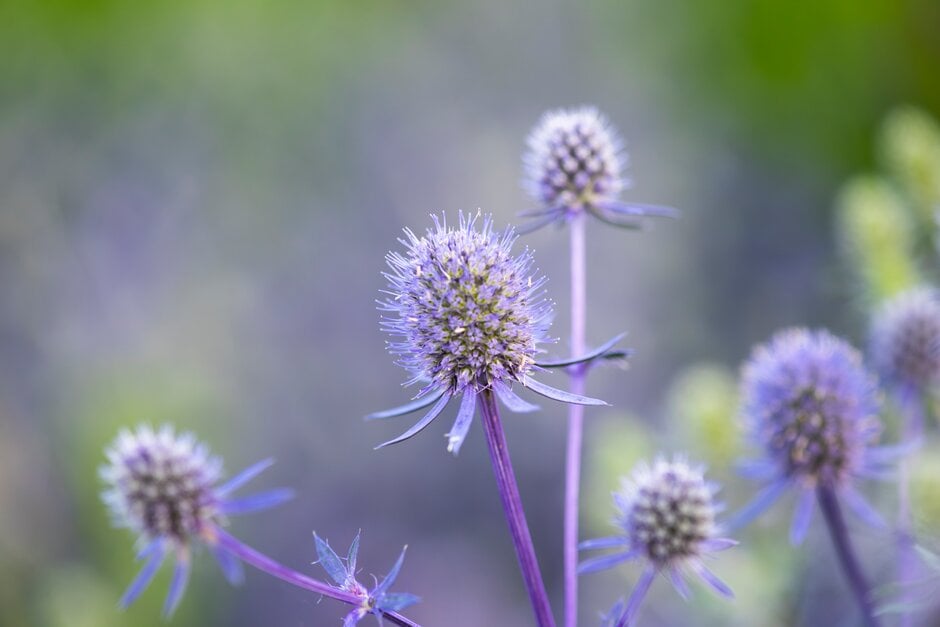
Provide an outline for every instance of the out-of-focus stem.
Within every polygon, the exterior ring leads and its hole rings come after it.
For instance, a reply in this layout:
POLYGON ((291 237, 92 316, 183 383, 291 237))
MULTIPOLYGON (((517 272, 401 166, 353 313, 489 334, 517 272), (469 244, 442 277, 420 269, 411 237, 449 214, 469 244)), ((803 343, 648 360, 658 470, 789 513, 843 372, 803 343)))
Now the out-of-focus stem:
MULTIPOLYGON (((338 589, 318 580, 314 579, 287 567, 243 543, 220 528, 216 528, 214 532, 219 546, 244 562, 264 572, 290 584, 337 600, 355 606, 361 605, 363 599, 352 593, 338 589)), ((402 627, 421 627, 418 624, 394 612, 383 612, 383 617, 393 623, 402 627)))
MULTIPOLYGON (((569 404, 568 437, 566 451, 566 471, 563 536, 565 614, 565 627, 576 627, 578 615, 578 578, 577 574, 579 525, 579 502, 584 409, 582 405, 569 404)), ((575 215, 569 222, 570 240, 571 320, 571 355, 579 358, 584 352, 586 316, 586 273, 585 216, 583 212, 575 215)), ((580 395, 584 393, 587 364, 579 364, 569 368, 572 393, 580 395)))
MULTIPOLYGON (((916 580, 917 557, 914 550, 914 538, 913 519, 910 500, 910 463, 906 456, 902 456, 898 463, 898 518, 897 522, 898 540, 898 553, 897 578, 902 590, 902 595, 906 600, 911 601, 909 588, 912 582, 916 580)), ((901 391, 899 397, 901 409, 901 440, 903 444, 909 444, 920 437, 923 425, 922 398, 916 389, 908 388, 901 391)), ((910 609, 903 609, 900 616, 900 627, 911 627, 913 619, 910 609)))
POLYGON ((873 604, 869 588, 849 539, 848 531, 835 492, 829 486, 819 486, 816 491, 817 499, 823 514, 841 566, 859 606, 864 624, 868 627, 880 627, 875 617, 873 604))
POLYGON ((479 395, 484 428, 494 473, 520 567, 538 627, 554 627, 555 624, 522 505, 503 430, 497 405, 493 393, 488 390, 479 395))

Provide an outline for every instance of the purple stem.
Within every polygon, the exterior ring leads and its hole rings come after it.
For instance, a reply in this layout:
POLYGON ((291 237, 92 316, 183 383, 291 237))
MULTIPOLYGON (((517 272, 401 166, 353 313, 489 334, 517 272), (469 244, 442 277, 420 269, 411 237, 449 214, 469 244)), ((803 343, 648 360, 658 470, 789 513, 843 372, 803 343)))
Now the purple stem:
POLYGON ((836 496, 831 487, 819 485, 817 489, 817 499, 823 514, 841 566, 859 605, 864 624, 869 627, 878 627, 879 624, 875 617, 873 604, 868 586, 850 541, 847 528, 836 496))
MULTIPOLYGON (((565 627, 576 627, 578 615, 578 576, 579 500, 584 406, 576 404, 568 404, 569 415, 568 434, 566 453, 566 473, 563 535, 565 619, 565 627)), ((571 355, 577 358, 584 353, 586 313, 586 291, 585 216, 583 212, 575 215, 570 221, 571 333, 571 355)), ((586 363, 569 368, 572 394, 584 395, 586 363)))
POLYGON ((480 393, 482 419, 495 477, 524 581, 532 605, 538 627, 554 627, 555 623, 541 574, 523 509, 520 496, 494 395, 490 389, 480 393))
MULTIPOLYGON (((297 587, 323 595, 357 607, 362 604, 363 599, 352 593, 339 589, 295 571, 283 565, 243 543, 220 528, 216 528, 215 533, 217 537, 218 546, 259 570, 297 587)), ((418 624, 394 612, 383 612, 383 617, 393 623, 402 627, 421 627, 418 624)))
MULTIPOLYGON (((914 548, 913 529, 913 522, 910 499, 910 464, 906 455, 899 460, 898 469, 898 567, 897 578, 902 588, 902 593, 907 601, 913 601, 910 597, 910 584, 916 580, 917 558, 914 548)), ((901 390, 899 395, 902 417, 902 444, 910 443, 921 436, 923 425, 923 412, 922 399, 915 388, 909 387, 901 390)), ((900 627, 910 627, 913 623, 913 616, 908 608, 902 612, 900 618, 900 627)))

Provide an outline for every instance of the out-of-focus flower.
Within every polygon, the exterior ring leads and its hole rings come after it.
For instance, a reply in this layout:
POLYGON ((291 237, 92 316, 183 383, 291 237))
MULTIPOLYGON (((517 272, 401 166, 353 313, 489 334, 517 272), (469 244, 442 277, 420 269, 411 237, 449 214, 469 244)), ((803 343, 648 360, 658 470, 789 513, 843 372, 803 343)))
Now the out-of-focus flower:
POLYGON ((917 213, 922 225, 935 228, 936 213, 940 208, 940 127, 934 119, 924 111, 911 107, 901 107, 891 113, 886 119, 882 130, 881 149, 887 168, 898 182, 917 213))
POLYGON ((622 141, 606 119, 593 106, 573 109, 561 109, 546 112, 530 134, 528 140, 528 149, 524 157, 525 172, 524 187, 539 204, 539 209, 521 215, 534 218, 524 229, 529 231, 554 222, 561 223, 579 213, 588 212, 602 220, 618 226, 638 228, 642 218, 652 216, 676 216, 676 211, 666 207, 623 202, 619 198, 620 192, 630 184, 623 174, 627 159, 622 147, 622 141))
POLYGON ((715 498, 718 487, 705 481, 703 468, 690 466, 684 459, 677 457, 672 461, 660 457, 651 465, 640 463, 629 478, 623 480, 621 491, 613 495, 618 514, 615 522, 624 532, 620 535, 587 541, 580 544, 581 549, 619 548, 618 552, 587 560, 578 568, 581 573, 594 572, 632 559, 645 562, 645 568, 618 624, 629 624, 657 573, 663 573, 683 598, 689 599, 689 590, 685 578, 686 574, 695 574, 719 594, 731 598, 732 591, 705 566, 704 559, 713 553, 735 546, 738 542, 721 536, 715 515, 721 509, 715 498))
POLYGON ((871 353, 873 364, 884 381, 892 383, 900 390, 921 394, 940 382, 940 300, 936 291, 930 288, 921 287, 900 294, 880 307, 873 320, 871 335, 871 353))
POLYGON ((193 543, 198 541, 207 546, 216 558, 226 578, 235 585, 243 578, 241 563, 216 541, 227 516, 249 513, 273 507, 291 498, 291 490, 277 489, 246 497, 231 497, 232 493, 271 465, 272 459, 259 462, 218 486, 222 473, 221 459, 211 455, 205 446, 188 433, 178 434, 168 424, 156 431, 145 425, 134 431, 121 431, 114 442, 106 449, 108 463, 101 467, 100 474, 107 486, 102 496, 117 526, 129 528, 138 535, 138 559, 146 562, 120 601, 122 608, 131 604, 148 585, 168 555, 175 557, 175 567, 163 613, 168 616, 176 609, 188 581, 193 543))
POLYGON ((743 368, 742 387, 742 413, 751 440, 763 450, 763 458, 743 464, 745 474, 768 483, 751 504, 734 519, 736 523, 743 524, 767 508, 789 487, 798 490, 798 501, 790 533, 791 543, 800 543, 808 529, 814 506, 816 488, 824 487, 838 493, 854 512, 872 525, 883 526, 883 521, 856 489, 855 485, 860 478, 883 476, 899 451, 895 448, 874 446, 880 435, 879 398, 875 377, 865 368, 860 354, 848 343, 823 330, 813 331, 799 328, 780 331, 767 344, 757 347, 743 368))
POLYGON ((370 590, 361 584, 356 578, 357 560, 360 536, 358 533, 351 544, 345 559, 339 557, 326 541, 314 533, 314 537, 318 556, 318 561, 339 588, 355 595, 361 599, 361 603, 346 615, 343 627, 352 627, 368 614, 374 614, 381 626, 383 613, 399 611, 420 601, 418 596, 408 593, 395 593, 389 592, 402 567, 407 545, 402 551, 390 572, 370 590))
POLYGON ((538 409, 513 393, 512 384, 517 383, 539 394, 558 401, 588 405, 606 405, 603 401, 558 390, 532 378, 535 371, 551 367, 562 367, 623 354, 612 349, 621 335, 579 359, 554 362, 537 360, 552 316, 552 304, 544 296, 544 278, 532 274, 532 254, 527 250, 515 257, 510 249, 517 238, 511 228, 500 234, 493 233, 491 216, 483 217, 481 229, 475 228, 479 214, 470 218, 461 214, 458 227, 448 227, 445 219, 433 217, 435 226, 423 238, 406 229, 405 254, 394 252, 386 256, 391 272, 384 274, 389 282, 388 298, 380 302, 380 310, 391 315, 383 316, 382 327, 396 339, 389 343, 389 350, 413 376, 406 384, 423 383, 413 403, 369 415, 370 420, 402 415, 432 406, 426 415, 404 434, 379 446, 385 446, 406 440, 424 429, 441 413, 452 398, 462 397, 458 416, 448 436, 448 449, 456 455, 470 428, 480 394, 492 390, 511 411, 524 412, 538 409))
POLYGON ((915 232, 912 218, 893 188, 882 179, 874 177, 858 177, 845 185, 839 196, 836 230, 840 247, 848 267, 858 279, 865 294, 874 302, 880 302, 916 285, 919 281, 917 268, 914 260, 915 232))

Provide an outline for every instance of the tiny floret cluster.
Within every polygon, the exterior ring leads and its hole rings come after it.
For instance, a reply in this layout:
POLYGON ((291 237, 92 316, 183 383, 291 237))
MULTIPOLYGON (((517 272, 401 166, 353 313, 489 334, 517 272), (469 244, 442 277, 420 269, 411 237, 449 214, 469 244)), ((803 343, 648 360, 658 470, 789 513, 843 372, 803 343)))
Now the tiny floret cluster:
POLYGON ((145 425, 134 431, 123 430, 106 450, 107 463, 99 470, 106 487, 102 496, 117 526, 129 528, 138 535, 140 549, 137 557, 146 563, 121 599, 122 608, 132 603, 148 585, 168 555, 175 557, 175 567, 164 609, 166 615, 171 614, 179 603, 188 581, 193 543, 198 541, 206 545, 216 557, 227 579, 234 584, 242 579, 241 563, 220 541, 227 516, 247 513, 275 506, 290 498, 292 494, 289 490, 277 489, 242 498, 231 498, 231 493, 258 475, 272 463, 269 459, 255 464, 221 485, 222 464, 220 459, 211 455, 206 447, 191 434, 179 434, 168 424, 157 430, 145 425))
POLYGON ((878 393, 875 379, 864 366, 860 353, 847 343, 825 331, 790 329, 779 333, 767 344, 757 348, 743 370, 742 399, 744 416, 754 440, 762 444, 769 459, 777 464, 780 474, 814 486, 818 482, 833 484, 844 483, 864 468, 866 451, 877 439, 880 433, 878 393))
POLYGON ((879 374, 885 381, 906 388, 912 392, 924 392, 940 382, 940 299, 934 290, 927 288, 917 288, 897 296, 881 307, 874 317, 871 336, 871 352, 873 363, 879 374))
POLYGON ((632 546, 641 548, 648 559, 657 564, 663 565, 699 555, 701 543, 715 535, 715 507, 713 490, 704 480, 702 472, 681 462, 669 462, 659 458, 652 467, 641 465, 634 473, 632 479, 624 481, 623 490, 614 497, 621 514, 620 523, 630 538, 632 546))
POLYGON ((524 158, 527 175, 527 187, 532 197, 545 207, 563 207, 572 212, 581 211, 616 200, 625 183, 622 177, 623 166, 622 143, 616 132, 593 106, 573 109, 548 111, 532 131, 528 139, 528 152, 524 158))
POLYGON ((617 513, 615 522, 622 531, 621 535, 586 541, 579 546, 583 549, 620 548, 619 552, 585 560, 578 569, 582 573, 593 572, 629 560, 638 560, 645 563, 645 569, 624 611, 615 608, 613 615, 625 614, 618 624, 630 624, 655 575, 662 572, 684 599, 690 597, 684 574, 693 573, 721 596, 733 597, 731 590, 704 565, 703 559, 713 553, 733 547, 737 542, 720 536, 720 528, 715 520, 721 505, 716 500, 717 487, 705 480, 703 468, 690 465, 685 459, 659 457, 652 465, 640 462, 630 477, 623 478, 621 490, 613 495, 617 513))
POLYGON ((213 491, 221 475, 222 466, 220 458, 211 456, 205 446, 197 442, 191 434, 177 435, 169 426, 157 431, 142 426, 136 433, 122 431, 115 442, 106 452, 109 462, 102 470, 102 476, 109 486, 104 498, 118 524, 127 527, 148 538, 163 537, 181 545, 204 532, 218 516, 218 503, 213 491))
POLYGON ((888 450, 875 446, 882 429, 878 416, 880 400, 874 375, 865 367, 860 353, 845 341, 824 330, 796 328, 779 332, 767 343, 756 348, 743 368, 741 393, 743 418, 751 439, 763 452, 762 458, 743 464, 746 474, 768 483, 752 504, 739 515, 739 522, 745 522, 765 509, 789 487, 797 488, 799 497, 791 531, 791 541, 796 543, 802 540, 809 525, 814 505, 816 488, 837 491, 854 511, 872 524, 883 524, 853 486, 860 478, 883 475, 892 459, 888 450))
POLYGON ((525 172, 524 187, 539 205, 539 209, 522 214, 535 219, 525 230, 533 230, 551 222, 560 223, 576 215, 586 212, 615 225, 636 228, 638 219, 647 216, 674 216, 674 210, 664 207, 626 203, 619 200, 620 192, 630 184, 623 174, 627 159, 618 134, 595 107, 585 107, 555 110, 545 113, 529 135, 527 151, 524 157, 525 172))
POLYGON ((495 235, 491 217, 483 217, 480 230, 475 229, 478 218, 461 216, 458 228, 448 228, 445 220, 434 217, 435 227, 423 238, 406 229, 407 254, 391 253, 387 259, 393 273, 387 274, 394 297, 384 302, 384 309, 398 315, 383 320, 384 327, 401 341, 391 343, 391 350, 416 377, 453 391, 459 391, 468 386, 483 388, 497 381, 521 380, 534 365, 538 342, 543 341, 550 320, 551 304, 543 298, 544 278, 533 275, 531 254, 527 251, 515 257, 510 250, 515 238, 511 230, 495 235))
POLYGON ((527 250, 515 256, 511 248, 517 238, 511 228, 496 234, 490 216, 460 214, 458 226, 449 226, 443 217, 433 216, 434 226, 422 238, 406 229, 405 253, 393 252, 387 256, 389 296, 378 304, 384 314, 380 325, 392 336, 388 349, 413 376, 407 384, 423 384, 413 403, 369 415, 370 420, 395 417, 432 406, 426 415, 410 429, 381 447, 408 439, 427 427, 456 395, 462 397, 458 416, 448 436, 448 450, 456 454, 468 433, 480 394, 495 394, 511 411, 528 412, 538 408, 517 396, 511 389, 514 382, 557 401, 589 405, 604 405, 602 401, 558 390, 537 381, 530 375, 538 369, 564 366, 625 353, 611 350, 621 335, 594 352, 574 360, 547 363, 536 360, 550 324, 552 308, 543 291, 544 279, 534 273, 532 254, 527 250))

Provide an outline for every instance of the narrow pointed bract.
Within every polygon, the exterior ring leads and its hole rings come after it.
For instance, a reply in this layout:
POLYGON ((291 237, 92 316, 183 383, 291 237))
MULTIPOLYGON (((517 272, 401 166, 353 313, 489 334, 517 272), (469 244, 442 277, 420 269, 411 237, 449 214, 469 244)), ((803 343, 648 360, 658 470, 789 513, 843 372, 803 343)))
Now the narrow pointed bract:
POLYGON ((271 465, 271 460, 260 461, 221 485, 217 485, 222 475, 221 460, 210 455, 208 449, 190 434, 179 434, 167 425, 156 431, 145 425, 134 431, 122 431, 106 452, 108 463, 101 468, 100 475, 108 486, 102 496, 117 526, 129 528, 137 534, 144 547, 137 558, 145 561, 144 567, 121 599, 122 608, 131 604, 149 584, 167 556, 173 556, 175 565, 164 607, 164 615, 172 615, 181 600, 189 579, 193 544, 200 542, 208 546, 215 556, 227 580, 234 584, 241 581, 241 564, 226 549, 217 544, 218 533, 227 515, 246 513, 272 507, 285 501, 293 494, 286 490, 274 490, 243 498, 230 498, 230 494, 271 465))
MULTIPOLYGON (((510 411, 533 411, 536 406, 518 397, 513 388, 514 383, 557 401, 590 405, 605 405, 603 401, 558 390, 531 378, 539 368, 537 356, 542 352, 553 309, 543 290, 545 280, 534 272, 532 254, 527 250, 515 256, 511 250, 517 236, 510 228, 500 234, 494 231, 491 216, 460 214, 457 227, 448 226, 444 217, 433 216, 434 226, 422 238, 406 229, 405 252, 387 255, 390 298, 379 302, 384 314, 380 325, 393 337, 388 349, 412 375, 411 382, 423 382, 423 387, 412 402, 395 409, 373 413, 367 419, 384 419, 432 407, 422 419, 407 431, 379 447, 397 443, 416 435, 438 417, 452 397, 462 397, 457 418, 447 437, 447 450, 457 455, 469 431, 482 392, 493 389, 510 411)), ((603 346, 598 353, 560 363, 559 367, 593 359, 621 359, 626 353, 613 349, 619 337, 603 346)))
POLYGON ((382 625, 382 617, 403 609, 420 601, 418 596, 408 593, 394 593, 388 592, 402 568, 407 547, 403 548, 397 560, 387 575, 370 590, 356 579, 357 558, 360 536, 358 532, 351 545, 344 562, 330 546, 328 542, 314 533, 315 542, 318 556, 318 563, 324 568, 340 590, 353 594, 359 603, 345 616, 344 627, 351 627, 371 613, 382 625))

